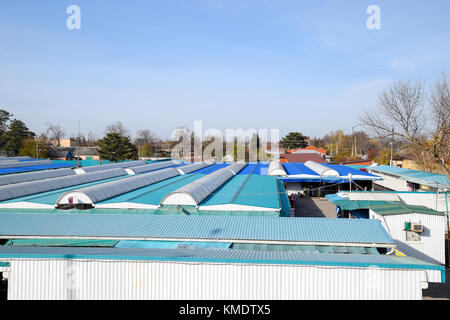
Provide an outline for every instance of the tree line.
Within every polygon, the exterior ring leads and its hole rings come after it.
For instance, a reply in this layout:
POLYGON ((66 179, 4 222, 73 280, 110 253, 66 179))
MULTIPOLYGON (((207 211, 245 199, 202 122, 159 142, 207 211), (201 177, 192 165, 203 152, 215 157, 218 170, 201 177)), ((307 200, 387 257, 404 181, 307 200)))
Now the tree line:
MULTIPOLYGON (((400 155, 407 155, 414 158, 420 165, 423 170, 440 172, 449 176, 450 144, 450 82, 446 74, 442 74, 431 87, 419 82, 402 81, 394 82, 379 93, 376 106, 360 114, 359 121, 353 128, 361 128, 347 135, 341 130, 331 132, 322 137, 310 138, 299 132, 291 132, 280 140, 282 147, 289 149, 304 148, 309 144, 316 147, 325 149, 335 163, 365 158, 384 164, 389 164, 389 160, 400 155)), ((96 147, 101 158, 116 161, 153 156, 157 153, 161 153, 161 145, 170 150, 180 141, 159 139, 153 132, 147 129, 138 131, 135 140, 131 138, 130 132, 120 121, 106 127, 103 138, 99 139, 92 132, 86 137, 80 133, 72 137, 76 146, 96 147)), ((0 109, 0 149, 10 156, 23 155, 46 158, 53 147, 59 147, 61 139, 66 135, 65 130, 58 125, 47 123, 47 130, 38 136, 28 128, 24 122, 16 118, 8 111, 0 109)), ((192 136, 192 152, 197 138, 186 127, 176 128, 192 136)), ((248 153, 250 141, 255 141, 260 153, 259 136, 255 135, 247 143, 244 152, 248 153)), ((202 141, 202 149, 206 148, 210 141, 202 141)), ((235 146, 234 158, 238 151, 235 146)), ((170 151, 163 155, 170 156, 170 151)))

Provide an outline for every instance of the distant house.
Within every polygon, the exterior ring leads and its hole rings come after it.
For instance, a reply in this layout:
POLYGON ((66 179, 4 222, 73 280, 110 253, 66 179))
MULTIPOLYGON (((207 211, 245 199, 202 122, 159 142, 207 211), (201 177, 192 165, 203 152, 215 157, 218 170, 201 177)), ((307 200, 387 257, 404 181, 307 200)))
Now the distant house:
POLYGON ((75 147, 62 147, 53 149, 50 153, 51 159, 56 160, 76 160, 79 155, 80 160, 100 160, 100 157, 98 153, 98 147, 79 147, 79 149, 75 147))
POLYGON ((315 152, 323 155, 324 156, 326 155, 327 151, 326 149, 323 149, 312 146, 308 146, 304 148, 299 148, 290 150, 286 150, 286 153, 291 154, 308 153, 315 152))
POLYGON ((369 172, 380 176, 384 179, 375 182, 375 185, 379 186, 380 190, 403 191, 425 191, 450 190, 450 182, 449 178, 443 175, 439 174, 403 168, 384 165, 381 165, 368 167, 369 172))
POLYGON ((280 162, 289 163, 304 163, 308 161, 313 161, 323 163, 327 163, 327 161, 324 156, 321 156, 315 153, 304 153, 300 154, 284 154, 280 155, 280 162))

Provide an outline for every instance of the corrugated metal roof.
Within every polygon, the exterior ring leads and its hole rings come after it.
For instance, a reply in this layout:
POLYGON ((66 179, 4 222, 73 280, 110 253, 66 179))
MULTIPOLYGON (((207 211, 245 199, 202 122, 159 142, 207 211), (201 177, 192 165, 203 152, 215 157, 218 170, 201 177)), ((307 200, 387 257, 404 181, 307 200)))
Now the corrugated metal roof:
POLYGON ((227 204, 237 204, 249 206, 273 208, 276 209, 280 209, 280 204, 278 194, 276 177, 256 175, 237 175, 228 181, 200 204, 205 210, 207 206, 227 204))
POLYGON ((436 211, 423 206, 412 205, 402 204, 397 204, 393 203, 391 204, 386 204, 371 206, 370 209, 380 215, 395 215, 404 214, 417 213, 431 215, 436 215, 445 216, 445 213, 436 211))
POLYGON ((22 247, 113 247, 120 241, 114 240, 101 240, 79 239, 18 239, 14 240, 8 240, 3 246, 22 247))
POLYGON ((147 240, 162 239, 170 240, 179 239, 198 239, 266 241, 275 241, 319 243, 378 244, 389 245, 395 244, 380 223, 374 220, 358 219, 291 218, 225 217, 185 216, 132 215, 110 214, 98 214, 82 215, 69 213, 57 215, 53 214, 22 214, 0 213, 0 236, 11 239, 17 236, 30 236, 34 238, 45 237, 69 237, 94 238, 147 240))
POLYGON ((246 263, 269 264, 309 265, 326 266, 372 267, 403 269, 445 270, 445 266, 430 264, 414 258, 379 255, 355 254, 339 254, 317 253, 291 252, 254 251, 228 250, 220 250, 200 248, 196 249, 165 249, 105 248, 24 248, 2 247, 0 251, 0 259, 24 258, 39 259, 45 258, 54 259, 91 259, 169 261, 219 263, 246 263))

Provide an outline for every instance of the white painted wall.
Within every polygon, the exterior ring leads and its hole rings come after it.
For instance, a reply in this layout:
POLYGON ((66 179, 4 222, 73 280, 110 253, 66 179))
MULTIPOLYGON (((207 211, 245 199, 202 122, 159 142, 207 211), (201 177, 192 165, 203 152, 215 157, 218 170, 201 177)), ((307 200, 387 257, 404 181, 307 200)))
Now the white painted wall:
POLYGON ((400 199, 405 203, 411 205, 421 205, 440 212, 446 212, 446 196, 449 208, 450 210, 450 198, 447 193, 447 197, 444 193, 438 193, 440 194, 435 193, 423 192, 410 192, 406 193, 397 193, 400 199))
POLYGON ((17 259, 7 259, 11 264, 9 275, 8 292, 8 299, 93 299, 191 299, 195 300, 238 299, 376 299, 422 299, 422 289, 427 287, 427 282, 440 282, 441 271, 427 271, 415 269, 393 269, 284 265, 196 263, 147 261, 77 260, 49 259, 17 259))
POLYGON ((445 263, 445 242, 446 220, 445 216, 418 214, 417 213, 411 214, 392 215, 382 216, 370 209, 370 219, 375 219, 380 221, 397 245, 397 249, 409 256, 417 258, 427 262, 444 265, 445 263), (421 241, 406 241, 406 233, 404 230, 404 222, 420 222, 424 227, 424 231, 421 235, 421 241))
POLYGON ((391 190, 398 191, 409 191, 407 185, 407 181, 402 180, 391 176, 389 175, 377 172, 373 172, 369 171, 369 173, 372 173, 377 175, 381 177, 383 179, 381 180, 375 180, 373 184, 378 185, 391 190))

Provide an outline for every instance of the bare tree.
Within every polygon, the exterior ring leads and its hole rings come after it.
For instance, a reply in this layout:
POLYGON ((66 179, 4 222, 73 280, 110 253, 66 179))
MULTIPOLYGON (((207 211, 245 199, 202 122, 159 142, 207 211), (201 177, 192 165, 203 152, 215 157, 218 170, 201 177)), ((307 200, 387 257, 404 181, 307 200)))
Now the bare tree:
POLYGON ((55 125, 50 123, 47 123, 47 135, 49 136, 50 140, 54 141, 57 143, 57 147, 60 147, 61 143, 60 145, 61 140, 64 136, 66 133, 64 129, 59 125, 55 125))
POLYGON ((106 127, 106 132, 104 133, 116 133, 123 137, 129 137, 130 135, 130 131, 126 128, 122 122, 118 121, 118 122, 112 124, 106 127))
POLYGON ((431 144, 430 142, 428 153, 432 155, 434 161, 438 163, 443 173, 450 177, 450 172, 448 165, 450 158, 450 80, 448 79, 446 74, 442 74, 441 78, 436 81, 432 90, 429 100, 432 110, 432 117, 434 125, 434 129, 431 135, 431 144))
POLYGON ((156 135, 151 132, 151 130, 145 129, 141 130, 138 130, 137 132, 137 136, 135 140, 135 143, 139 145, 149 144, 155 142, 157 139, 156 135))
POLYGON ((88 147, 93 147, 97 145, 97 141, 98 139, 95 133, 91 132, 89 132, 88 135, 87 139, 87 143, 88 147))
POLYGON ((409 81, 402 81, 394 83, 379 94, 377 107, 373 110, 368 112, 360 117, 361 123, 372 130, 380 136, 384 137, 389 136, 395 137, 401 144, 401 148, 406 150, 415 155, 417 160, 423 169, 432 169, 434 164, 438 164, 441 172, 448 176, 449 172, 442 155, 444 148, 448 153, 448 100, 445 99, 445 94, 448 98, 448 82, 445 77, 436 83, 434 91, 431 97, 430 102, 433 107, 431 111, 435 119, 435 127, 430 134, 426 129, 425 107, 426 102, 424 86, 420 83, 411 84, 409 81), (447 110, 447 134, 443 134, 445 126, 445 110, 447 110))

